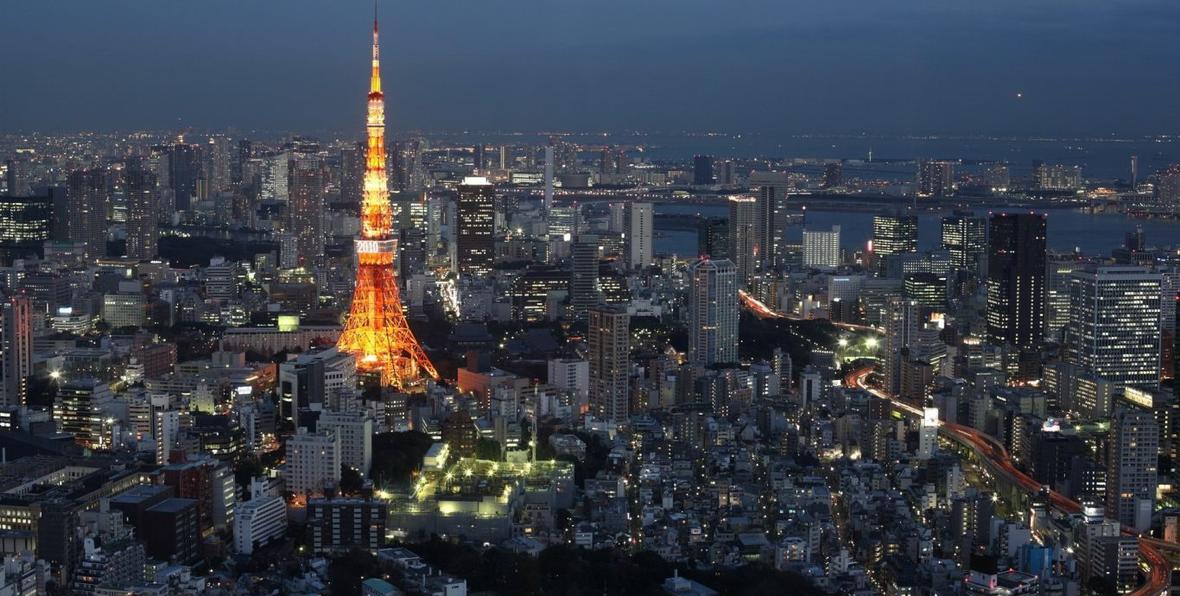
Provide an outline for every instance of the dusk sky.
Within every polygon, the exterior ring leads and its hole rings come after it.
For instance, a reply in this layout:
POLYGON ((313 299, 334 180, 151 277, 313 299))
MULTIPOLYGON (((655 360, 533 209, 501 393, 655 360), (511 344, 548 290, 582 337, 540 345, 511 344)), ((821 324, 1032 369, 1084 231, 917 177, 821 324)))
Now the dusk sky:
MULTIPOLYGON (((811 132, 1058 134, 1180 133, 1180 3, 1173 0, 824 1, 764 0, 400 0, 381 3, 383 62, 391 125, 397 130, 729 131, 780 134, 811 132)), ((142 0, 7 1, 0 22, 3 82, 0 86, 0 130, 154 129, 186 127, 359 132, 363 119, 371 6, 367 1, 259 0, 146 1, 142 0)))

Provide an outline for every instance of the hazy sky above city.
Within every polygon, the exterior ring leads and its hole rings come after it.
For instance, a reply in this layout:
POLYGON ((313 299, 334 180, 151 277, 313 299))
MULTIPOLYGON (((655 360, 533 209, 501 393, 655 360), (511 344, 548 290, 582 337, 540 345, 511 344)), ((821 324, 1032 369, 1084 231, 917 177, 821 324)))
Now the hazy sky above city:
MULTIPOLYGON (((381 4, 383 65, 390 123, 396 130, 506 130, 804 132, 1063 134, 1135 134, 1180 132, 1180 3, 1175 0, 855 0, 386 0, 381 4)), ((371 4, 365 0, 16 0, 5 3, 0 21, 0 130, 152 129, 185 127, 358 132, 362 129, 371 4)))

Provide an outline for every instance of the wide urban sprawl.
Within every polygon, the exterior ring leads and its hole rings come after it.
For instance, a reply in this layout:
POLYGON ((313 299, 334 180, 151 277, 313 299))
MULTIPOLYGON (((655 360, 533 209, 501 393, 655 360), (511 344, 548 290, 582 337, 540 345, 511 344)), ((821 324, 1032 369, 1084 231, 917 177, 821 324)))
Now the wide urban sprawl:
POLYGON ((355 74, 356 127, 339 135, 204 129, 0 134, 0 596, 77 594, 103 596, 333 594, 453 596, 507 594, 1143 595, 1169 594, 1180 550, 1180 410, 1176 378, 1180 297, 1180 137, 926 138, 915 147, 962 147, 901 154, 897 137, 835 137, 814 146, 867 146, 838 158, 748 149, 747 139, 724 133, 402 132, 389 67, 410 58, 381 53, 379 23, 354 31, 372 50, 339 67, 355 74), (1072 159, 1058 148, 1077 145, 1111 157, 1072 159), (1022 147, 1001 160, 984 147, 1022 147))

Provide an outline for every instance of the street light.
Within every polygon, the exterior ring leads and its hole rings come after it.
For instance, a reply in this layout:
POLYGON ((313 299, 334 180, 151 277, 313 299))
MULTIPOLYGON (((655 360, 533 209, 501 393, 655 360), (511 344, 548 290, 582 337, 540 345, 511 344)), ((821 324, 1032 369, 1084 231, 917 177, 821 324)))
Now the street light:
POLYGON ((874 337, 869 337, 871 338, 867 338, 865 342, 867 347, 870 349, 876 349, 879 343, 878 339, 874 337))

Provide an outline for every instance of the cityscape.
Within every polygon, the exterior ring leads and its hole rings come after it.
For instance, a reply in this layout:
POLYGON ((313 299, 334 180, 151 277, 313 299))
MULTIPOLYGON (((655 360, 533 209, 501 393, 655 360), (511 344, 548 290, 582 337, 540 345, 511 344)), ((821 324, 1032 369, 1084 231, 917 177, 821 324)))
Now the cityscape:
MULTIPOLYGON (((1168 133, 944 133, 735 131, 687 120, 678 128, 552 128, 547 113, 531 129, 489 120, 484 130, 409 123, 387 93, 409 93, 394 75, 417 57, 392 51, 388 23, 410 9, 363 4, 326 10, 359 12, 348 35, 367 49, 327 67, 348 74, 350 129, 325 133, 341 113, 290 131, 250 128, 229 117, 223 125, 126 128, 112 120, 74 129, 0 116, 0 596, 66 595, 139 596, 318 594, 381 596, 717 594, 1151 596, 1180 593, 1180 403, 1177 322, 1180 305, 1180 135, 1168 133)), ((198 77, 179 68, 150 76, 198 77)), ((316 64, 299 64, 310 87, 316 64)), ((23 59, 0 38, 7 59, 23 59)))

